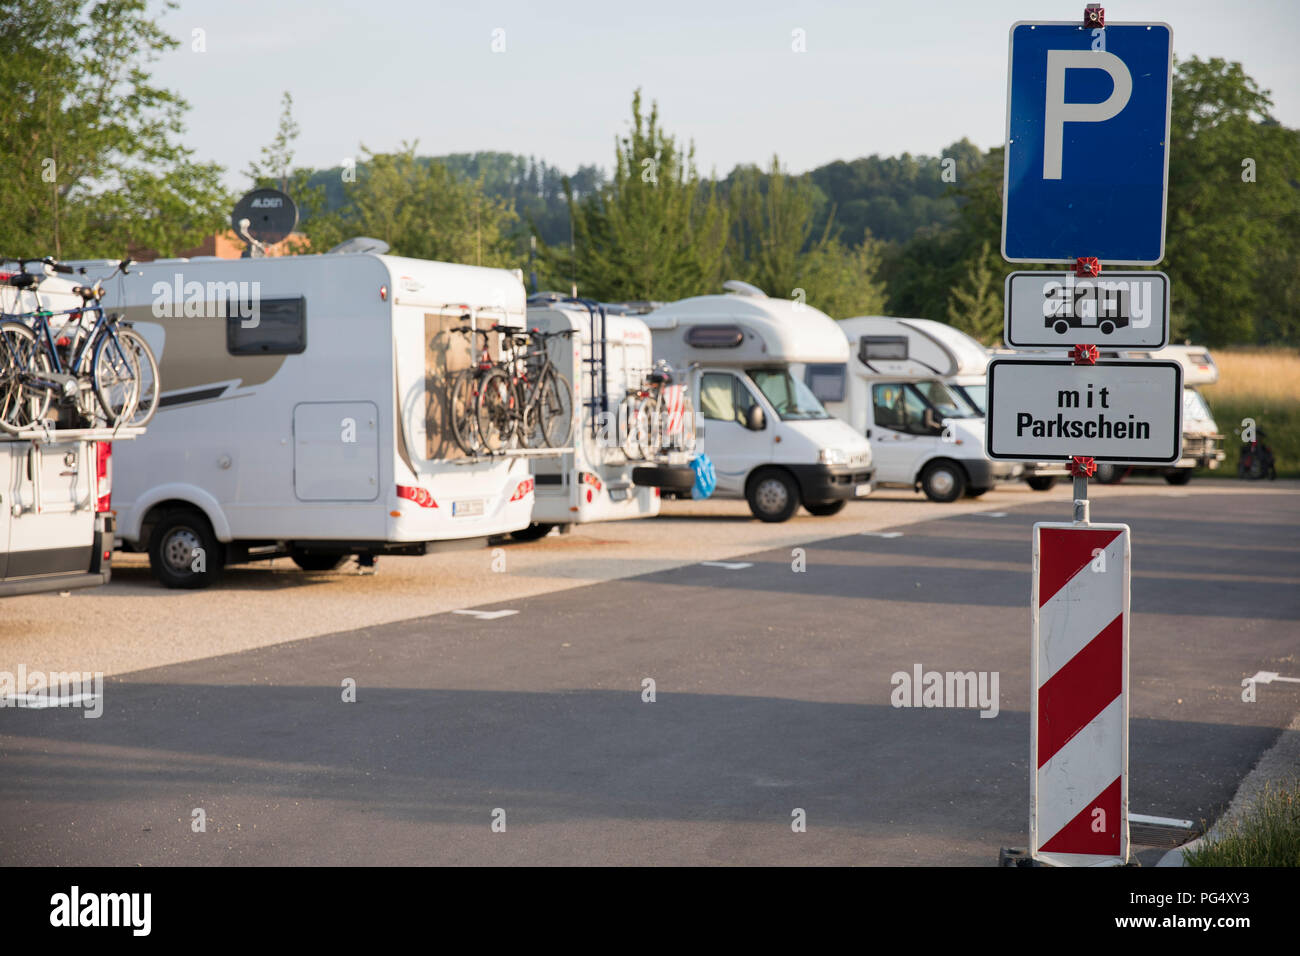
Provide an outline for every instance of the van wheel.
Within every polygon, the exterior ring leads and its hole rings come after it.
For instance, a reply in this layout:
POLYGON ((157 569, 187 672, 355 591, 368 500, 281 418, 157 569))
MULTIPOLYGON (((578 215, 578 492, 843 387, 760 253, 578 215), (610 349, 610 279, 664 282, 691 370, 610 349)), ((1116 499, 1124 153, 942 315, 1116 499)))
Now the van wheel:
POLYGON ((1096 467, 1092 480, 1098 483, 1105 484, 1119 484, 1125 476, 1125 472, 1115 465, 1110 463, 1100 463, 1096 467))
POLYGON ((1171 485, 1180 486, 1188 484, 1191 480, 1194 469, 1184 468, 1169 472, 1164 475, 1166 482, 1171 485))
POLYGON ((954 462, 946 460, 940 460, 929 463, 921 473, 920 482, 924 493, 931 501, 947 503, 957 500, 966 492, 967 478, 962 468, 954 462))
POLYGON ((524 528, 511 532, 511 536, 514 540, 524 542, 539 540, 548 534, 556 525, 549 523, 534 523, 524 528))
POLYGON ((815 516, 833 516, 843 510, 846 504, 846 500, 833 501, 814 504, 809 504, 805 503, 804 507, 811 514, 815 516))
POLYGON ((294 548, 291 554, 291 558, 300 569, 307 572, 326 572, 335 570, 346 561, 349 555, 345 553, 333 552, 309 552, 294 548))
POLYGON ((792 477, 786 472, 776 469, 770 469, 759 472, 750 480, 747 491, 747 498, 752 514, 764 522, 775 523, 787 521, 795 512, 800 504, 798 491, 792 477))
POLYGON ((1046 491, 1051 489, 1055 485, 1057 480, 1056 476, 1037 476, 1024 479, 1027 484, 1032 490, 1039 491, 1046 491))
POLYGON ((219 581, 224 568, 225 548, 216 538, 206 517, 199 511, 192 509, 176 509, 164 513, 154 525, 150 538, 149 550, 150 568, 158 582, 167 588, 195 589, 207 587, 219 581))

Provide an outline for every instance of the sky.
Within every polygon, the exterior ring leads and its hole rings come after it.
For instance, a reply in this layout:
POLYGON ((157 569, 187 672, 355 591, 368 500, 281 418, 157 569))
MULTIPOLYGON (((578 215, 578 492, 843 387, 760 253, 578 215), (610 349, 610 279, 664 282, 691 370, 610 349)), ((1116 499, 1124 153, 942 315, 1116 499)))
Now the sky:
MULTIPOLYGON (((633 90, 658 103, 662 125, 681 140, 694 142, 699 169, 724 174, 740 163, 767 164, 775 153, 792 173, 875 153, 935 155, 964 136, 983 149, 1004 141, 1008 31, 1015 20, 1081 20, 1084 0, 1030 3, 1026 0, 858 0, 854 2, 717 2, 552 0, 546 3, 299 0, 179 0, 179 8, 162 14, 161 23, 182 45, 156 62, 154 79, 189 100, 187 141, 201 160, 221 162, 233 189, 250 185, 243 171, 275 133, 283 90, 292 93, 300 132, 294 164, 328 168, 360 155, 361 145, 380 153, 414 141, 423 155, 496 150, 534 156, 569 172, 584 164, 611 166, 615 137, 627 129, 633 90)), ((1109 22, 1168 22, 1173 28, 1175 55, 1237 60, 1262 87, 1272 91, 1275 116, 1287 126, 1300 127, 1300 0, 1166 0, 1104 4, 1109 22)))

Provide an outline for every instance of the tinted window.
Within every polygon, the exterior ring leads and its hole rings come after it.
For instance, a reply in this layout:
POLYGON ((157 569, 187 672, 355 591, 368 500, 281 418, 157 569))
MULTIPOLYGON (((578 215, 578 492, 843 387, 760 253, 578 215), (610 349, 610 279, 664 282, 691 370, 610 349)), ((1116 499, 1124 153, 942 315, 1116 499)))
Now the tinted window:
POLYGON ((844 401, 846 380, 846 366, 842 364, 810 364, 805 371, 805 382, 820 403, 844 401))
POLYGON ((908 358, 908 339, 904 336, 879 336, 865 335, 860 338, 859 345, 859 357, 864 364, 868 364, 874 360, 904 360, 908 358))
POLYGON ((758 402, 749 390, 738 377, 730 373, 711 372, 701 375, 700 396, 700 407, 704 418, 709 419, 735 422, 744 426, 748 419, 749 409, 758 402))
POLYGON ((237 355, 282 354, 296 354, 304 351, 306 342, 306 314, 305 297, 275 299, 255 299, 251 302, 241 303, 239 309, 230 304, 227 319, 227 346, 229 353, 237 355))

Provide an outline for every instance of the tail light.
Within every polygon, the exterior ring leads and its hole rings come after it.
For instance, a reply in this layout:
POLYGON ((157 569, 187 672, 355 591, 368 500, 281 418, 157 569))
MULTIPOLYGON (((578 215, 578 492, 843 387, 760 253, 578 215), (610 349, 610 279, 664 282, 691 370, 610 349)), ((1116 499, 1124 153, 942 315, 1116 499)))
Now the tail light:
POLYGON ((598 491, 602 490, 602 483, 599 477, 593 473, 585 472, 581 472, 580 477, 581 483, 588 485, 598 491))
POLYGON ((533 493, 535 488, 535 480, 532 476, 519 483, 515 491, 510 499, 511 502, 520 500, 533 493))
POLYGON ((431 493, 422 487, 397 485, 397 496, 412 501, 421 507, 434 508, 438 507, 431 493))
POLYGON ((111 442, 95 442, 96 470, 96 514, 111 511, 112 470, 111 442))

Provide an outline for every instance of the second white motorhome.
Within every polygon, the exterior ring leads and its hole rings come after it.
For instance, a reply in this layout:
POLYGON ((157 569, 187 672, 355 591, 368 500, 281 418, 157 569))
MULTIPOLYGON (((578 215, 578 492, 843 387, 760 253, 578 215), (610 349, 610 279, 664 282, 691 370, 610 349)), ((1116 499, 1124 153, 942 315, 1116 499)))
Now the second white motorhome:
POLYGON ((948 326, 926 320, 870 316, 842 320, 835 324, 850 348, 846 363, 809 364, 802 374, 830 410, 871 441, 878 483, 921 489, 932 501, 949 502, 964 496, 980 496, 998 482, 1020 478, 1024 469, 1019 463, 991 461, 984 452, 984 412, 961 388, 981 386, 988 356, 977 343, 948 326))
POLYGON ((166 260, 134 266, 129 276, 110 283, 104 305, 127 313, 159 358, 162 399, 147 435, 115 454, 119 534, 129 548, 148 551, 154 575, 168 587, 201 587, 215 582, 225 564, 286 553, 305 570, 329 570, 353 554, 366 564, 383 553, 416 554, 453 545, 468 546, 530 525, 534 486, 527 457, 466 458, 450 437, 448 401, 450 375, 468 363, 470 342, 454 330, 465 325, 524 325, 525 295, 520 277, 513 272, 372 254, 326 254, 275 258, 166 260))
POLYGON ((652 333, 655 357, 664 359, 676 369, 689 369, 689 386, 696 405, 697 449, 712 459, 717 479, 716 497, 745 498, 754 516, 775 523, 789 519, 801 505, 815 516, 839 513, 847 501, 866 497, 872 492, 874 471, 871 447, 865 438, 831 415, 792 369, 803 364, 845 363, 848 348, 833 319, 803 303, 770 298, 746 283, 731 281, 724 285, 730 294, 697 296, 665 305, 642 317, 652 333))

